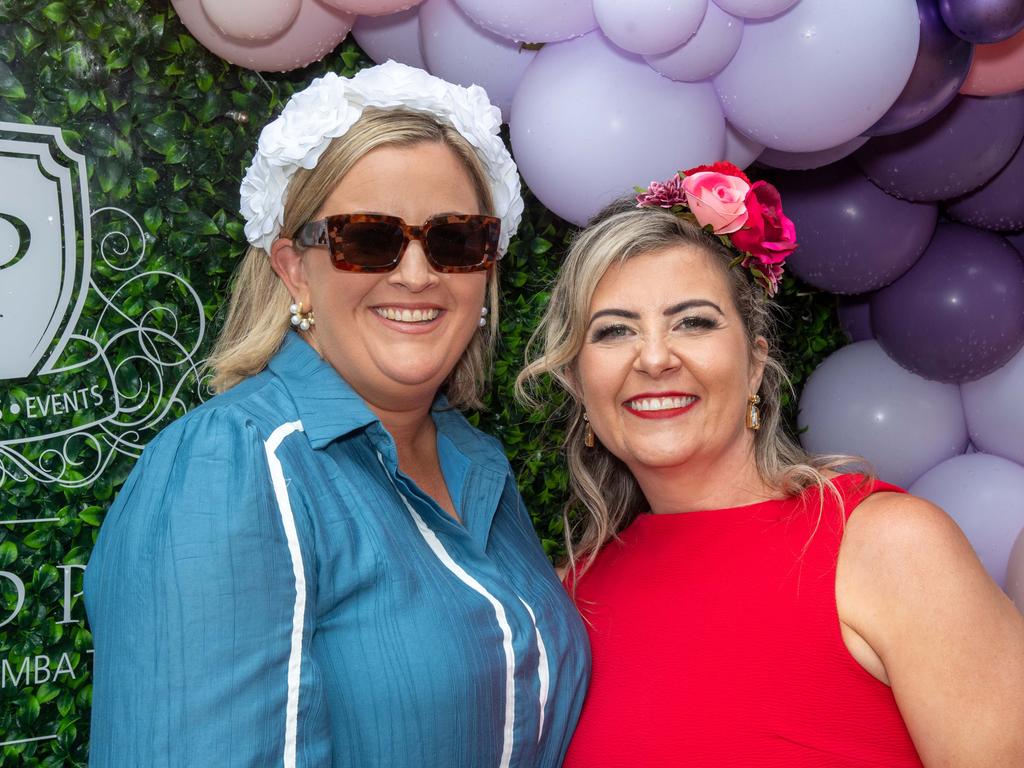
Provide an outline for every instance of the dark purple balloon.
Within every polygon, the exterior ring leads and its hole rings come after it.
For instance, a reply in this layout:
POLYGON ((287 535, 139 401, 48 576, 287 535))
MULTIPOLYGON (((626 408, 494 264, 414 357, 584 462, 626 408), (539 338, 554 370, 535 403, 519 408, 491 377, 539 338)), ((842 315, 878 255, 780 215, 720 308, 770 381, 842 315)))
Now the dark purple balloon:
POLYGON ((898 280, 874 294, 871 303, 871 322, 877 339, 890 356, 905 368, 926 378, 945 382, 958 383, 977 379, 1001 367, 1024 345, 1024 260, 1005 239, 995 234, 954 223, 940 223, 931 243, 916 264, 898 280))
POLYGON ((1024 255, 1024 231, 1014 233, 1010 233, 1003 236, 1018 250, 1023 257, 1024 255))
POLYGON ((951 31, 966 41, 979 44, 995 43, 1009 38, 1024 28, 1024 0, 940 0, 939 5, 943 19, 951 31))
POLYGON ((838 316, 841 328, 851 342, 855 342, 874 339, 874 335, 871 324, 870 309, 870 296, 841 297, 838 300, 838 316))
POLYGON ((917 0, 921 31, 917 58, 908 82, 891 108, 864 135, 876 136, 898 133, 924 123, 939 112, 953 100, 967 76, 972 60, 973 46, 950 31, 943 21, 938 5, 938 0, 917 0))
POLYGON ((991 179, 978 189, 948 205, 946 211, 951 218, 973 226, 999 231, 1016 230, 1024 228, 1024 143, 1023 141, 1010 162, 991 179))
POLYGON ((899 134, 874 138, 854 155, 865 174, 883 189, 894 196, 917 201, 937 201, 955 198, 976 189, 993 177, 1010 159, 1024 138, 1024 91, 1013 94, 989 97, 958 96, 936 116, 922 125, 899 134))
POLYGON ((936 226, 938 210, 934 204, 907 202, 888 195, 868 180, 851 161, 842 162, 809 171, 779 174, 773 178, 784 202, 786 215, 796 224, 799 246, 787 262, 787 268, 807 283, 833 293, 860 294, 888 285, 913 265, 929 243, 936 226))

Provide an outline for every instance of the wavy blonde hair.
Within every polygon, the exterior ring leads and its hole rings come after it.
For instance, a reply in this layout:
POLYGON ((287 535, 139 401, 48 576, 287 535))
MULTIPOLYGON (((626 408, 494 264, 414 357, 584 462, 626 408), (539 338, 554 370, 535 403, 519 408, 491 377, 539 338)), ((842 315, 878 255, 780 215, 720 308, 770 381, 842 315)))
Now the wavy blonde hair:
POLYGON ((847 456, 811 456, 781 429, 781 397, 784 390, 794 391, 783 366, 775 355, 773 305, 762 288, 742 270, 728 267, 735 254, 698 227, 660 208, 638 208, 630 197, 611 204, 577 235, 555 282, 547 308, 526 349, 527 364, 516 380, 516 392, 522 403, 539 408, 534 387, 541 377, 550 377, 568 396, 564 448, 570 476, 570 496, 563 511, 569 565, 581 576, 598 552, 649 505, 628 467, 599 443, 593 448, 583 447, 586 424, 579 394, 567 372, 574 371, 578 353, 583 346, 591 301, 598 283, 609 267, 637 256, 680 245, 695 246, 712 256, 728 283, 732 299, 743 321, 749 352, 753 356, 758 337, 769 342, 759 391, 762 427, 754 436, 755 463, 761 480, 787 497, 816 485, 823 501, 826 488, 841 503, 841 496, 824 472, 856 462, 847 456))
MULTIPOLYGON (((297 170, 288 187, 281 233, 291 234, 315 215, 334 188, 360 159, 378 147, 407 147, 422 143, 440 143, 451 149, 468 172, 482 213, 493 214, 493 199, 484 166, 472 146, 457 130, 427 114, 404 109, 385 110, 368 107, 346 134, 332 140, 314 168, 297 170)), ((291 296, 271 265, 269 254, 262 248, 250 246, 235 273, 225 323, 207 362, 213 389, 220 393, 263 370, 281 344, 290 327, 291 296)), ((498 265, 488 271, 489 322, 482 332, 475 334, 442 388, 452 406, 462 409, 482 407, 481 398, 490 367, 498 322, 498 265)))

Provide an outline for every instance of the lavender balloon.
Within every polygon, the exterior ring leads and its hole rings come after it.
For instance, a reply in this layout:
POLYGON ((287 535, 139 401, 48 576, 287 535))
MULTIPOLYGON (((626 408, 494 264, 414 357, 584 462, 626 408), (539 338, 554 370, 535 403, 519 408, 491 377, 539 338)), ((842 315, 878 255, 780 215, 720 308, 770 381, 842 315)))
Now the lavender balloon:
POLYGON ((849 156, 868 141, 868 137, 857 137, 836 147, 815 152, 795 153, 772 149, 766 149, 758 158, 758 163, 769 167, 788 170, 810 170, 829 165, 849 156))
POLYGON ((870 340, 874 338, 870 316, 870 297, 860 296, 839 296, 837 304, 837 310, 840 327, 851 342, 870 340))
POLYGON ((865 174, 888 193, 905 199, 919 201, 936 201, 954 198, 976 189, 994 176, 1010 159, 1024 138, 1024 92, 1005 96, 985 97, 958 96, 939 114, 924 124, 900 134, 876 138, 868 142, 855 156, 865 174))
POLYGON ((464 85, 478 84, 486 90, 491 101, 501 109, 504 121, 508 120, 512 100, 523 74, 537 53, 479 27, 463 13, 453 0, 428 0, 419 8, 420 42, 427 68, 431 73, 449 81, 464 85))
POLYGON ((1024 3, 1019 0, 940 0, 939 4, 944 21, 953 32, 965 40, 979 44, 996 43, 1009 38, 1024 28, 1024 3))
POLYGON ((1002 458, 981 453, 953 457, 933 468, 911 485, 910 492, 942 507, 958 524, 972 545, 989 574, 1002 587, 1006 585, 1007 567, 1013 543, 1024 527, 1024 467, 1002 458))
POLYGON ((715 0, 716 4, 725 11, 735 16, 744 17, 752 19, 763 19, 776 16, 786 11, 796 4, 799 0, 715 0))
POLYGON ((804 430, 799 439, 807 450, 816 453, 837 453, 857 455, 869 460, 882 479, 904 487, 937 463, 962 453, 967 443, 967 433, 958 387, 925 380, 906 371, 890 359, 875 341, 862 341, 842 348, 828 357, 807 380, 800 398, 799 427, 804 430))
POLYGON ((896 281, 875 294, 871 303, 872 324, 877 339, 889 354, 903 366, 927 378, 947 382, 964 382, 980 378, 1003 366, 1024 344, 1024 261, 1006 240, 994 234, 956 224, 940 223, 930 244, 915 265, 896 281))
POLYGON ((860 0, 854 3, 831 0, 802 0, 785 13, 768 21, 746 21, 741 46, 727 67, 713 81, 728 120, 751 138, 772 148, 792 152, 811 152, 835 147, 860 135, 884 115, 902 91, 912 71, 917 53, 920 28, 916 0, 860 0))
POLYGON ((911 267, 928 246, 936 227, 938 212, 936 205, 906 202, 886 194, 864 177, 852 162, 844 162, 818 170, 778 175, 774 181, 785 202, 786 212, 796 225, 800 246, 786 263, 798 277, 814 286, 834 293, 859 294, 888 285, 911 267))
POLYGON ((674 49, 691 38, 700 26, 708 7, 709 0, 675 0, 669 4, 661 0, 631 0, 628 4, 617 0, 593 0, 594 13, 602 30, 609 39, 624 50, 639 54, 659 54, 674 49))
POLYGON ((944 23, 938 7, 938 0, 917 0, 921 29, 921 37, 916 62, 906 85, 894 104, 866 133, 875 136, 902 132, 925 122, 939 112, 954 99, 967 76, 972 60, 973 46, 952 33, 944 23))
POLYGON ((1024 465, 1024 410, 1019 403, 1024 392, 1024 349, 997 370, 982 378, 962 385, 961 389, 964 409, 972 442, 982 451, 1001 456, 1024 465))
POLYGON ((1024 227, 1024 141, 1008 164, 983 186, 948 205, 946 211, 950 217, 967 224, 992 230, 1016 230, 1024 227))
POLYGON ((575 40, 545 46, 527 70, 513 101, 510 124, 511 144, 522 175, 536 196, 559 216, 582 225, 607 202, 653 180, 663 180, 679 170, 722 158, 725 141, 725 123, 711 85, 674 82, 655 73, 639 57, 623 53, 597 32, 575 40))
POLYGON ((653 69, 671 79, 692 82, 710 78, 718 74, 731 60, 740 46, 743 30, 743 21, 723 11, 712 2, 708 4, 707 11, 699 27, 692 37, 679 47, 664 54, 645 56, 645 60, 653 69))
POLYGON ((1022 531, 1012 549, 1009 558, 1006 577, 1005 589, 1020 611, 1024 612, 1024 531, 1022 531))
POLYGON ((592 8, 592 0, 489 0, 456 0, 464 12, 478 24, 496 34, 514 41, 533 43, 551 42, 574 38, 597 28, 597 21, 592 8))
POLYGON ((390 59, 422 69, 427 69, 420 46, 419 7, 413 7, 405 11, 383 16, 359 16, 352 29, 352 35, 365 53, 376 63, 382 63, 390 59))
POLYGON ((764 146, 750 139, 730 125, 726 123, 724 159, 743 169, 755 161, 765 150, 764 146))

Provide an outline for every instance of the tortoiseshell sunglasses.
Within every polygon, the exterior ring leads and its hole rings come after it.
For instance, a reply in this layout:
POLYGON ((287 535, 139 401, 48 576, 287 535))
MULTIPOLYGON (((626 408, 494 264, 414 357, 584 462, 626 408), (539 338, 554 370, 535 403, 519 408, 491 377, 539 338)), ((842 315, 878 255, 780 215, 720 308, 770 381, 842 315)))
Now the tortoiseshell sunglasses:
POLYGON ((409 225, 400 218, 381 214, 337 214, 305 224, 293 239, 304 247, 328 247, 334 267, 340 270, 358 272, 388 272, 397 267, 410 241, 420 240, 428 262, 436 271, 444 273, 463 273, 484 270, 490 267, 498 257, 500 219, 494 216, 449 214, 433 217, 421 226, 409 225))

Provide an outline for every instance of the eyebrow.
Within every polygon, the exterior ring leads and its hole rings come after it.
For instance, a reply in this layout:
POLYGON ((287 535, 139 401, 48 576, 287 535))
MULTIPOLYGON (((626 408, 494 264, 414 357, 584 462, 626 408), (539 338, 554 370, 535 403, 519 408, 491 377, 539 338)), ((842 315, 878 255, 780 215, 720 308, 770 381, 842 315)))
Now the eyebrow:
MULTIPOLYGON (((680 302, 669 307, 662 314, 667 317, 698 307, 710 307, 724 317, 724 313, 719 306, 710 300, 702 299, 694 299, 680 302)), ((633 320, 641 319, 639 313, 628 310, 616 308, 610 308, 597 311, 591 317, 588 323, 588 328, 597 319, 604 316, 620 317, 633 320)))

